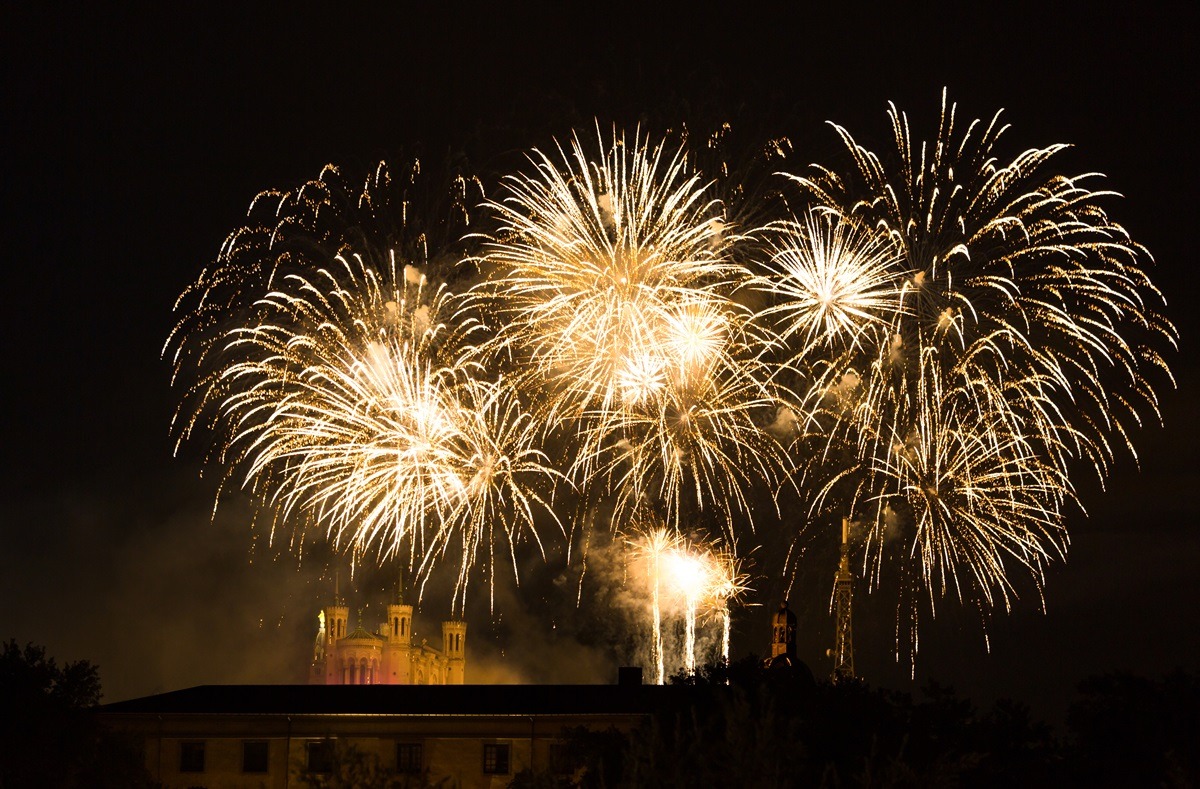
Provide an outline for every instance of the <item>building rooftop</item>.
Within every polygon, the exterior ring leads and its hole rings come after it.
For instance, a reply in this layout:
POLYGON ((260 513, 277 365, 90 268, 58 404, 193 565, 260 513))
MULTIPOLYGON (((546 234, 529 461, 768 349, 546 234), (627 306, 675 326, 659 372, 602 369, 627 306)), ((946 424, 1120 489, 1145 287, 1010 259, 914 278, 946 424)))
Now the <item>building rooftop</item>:
POLYGON ((456 685, 452 686, 346 685, 205 685, 103 705, 99 710, 105 714, 286 715, 536 715, 648 713, 680 698, 693 689, 683 686, 625 685, 456 685))

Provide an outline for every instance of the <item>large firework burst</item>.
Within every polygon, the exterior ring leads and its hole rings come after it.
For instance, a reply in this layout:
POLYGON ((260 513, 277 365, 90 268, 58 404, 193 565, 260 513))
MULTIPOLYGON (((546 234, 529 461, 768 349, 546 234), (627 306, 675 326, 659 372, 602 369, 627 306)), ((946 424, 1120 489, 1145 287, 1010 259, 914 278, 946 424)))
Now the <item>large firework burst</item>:
MULTIPOLYGON (((1145 409, 1157 415, 1158 401, 1150 380, 1152 369, 1167 370, 1159 347, 1174 343, 1175 328, 1157 311, 1163 300, 1144 270, 1150 256, 1102 207, 1113 192, 1088 189, 1096 174, 1066 177, 1049 170, 1049 163, 1068 146, 1060 145, 1024 150, 1005 164, 996 150, 1005 129, 998 112, 990 122, 972 121, 960 136, 956 130, 956 107, 944 97, 938 132, 932 144, 914 142, 906 115, 890 107, 894 149, 885 157, 859 146, 845 129, 836 126, 854 165, 845 172, 814 166, 813 175, 792 177, 811 203, 833 212, 855 226, 871 229, 892 244, 897 254, 886 271, 899 286, 902 304, 890 326, 894 357, 908 360, 895 368, 913 376, 919 354, 932 347, 943 356, 943 369, 965 371, 955 362, 971 355, 981 362, 981 346, 988 346, 992 364, 975 364, 971 370, 1003 388, 1007 379, 1036 376, 1058 409, 1058 416, 1049 415, 1032 427, 1047 431, 1070 422, 1075 452, 1093 462, 1103 477, 1119 444, 1132 449, 1127 434, 1145 409)), ((870 279, 858 277, 859 288, 870 279)))
POLYGON ((488 381, 464 355, 474 324, 455 310, 453 297, 443 288, 430 288, 423 273, 394 262, 382 272, 364 265, 361 259, 338 257, 333 265, 310 276, 288 275, 258 303, 260 322, 229 331, 225 351, 230 362, 220 370, 213 393, 226 428, 225 463, 286 522, 319 525, 333 543, 361 554, 374 547, 382 557, 404 554, 422 579, 449 549, 462 553, 457 591, 462 595, 482 547, 491 561, 498 531, 511 552, 523 538, 537 539, 536 510, 550 510, 544 492, 557 476, 535 443, 540 430, 504 380, 488 381))
POLYGON ((747 274, 727 253, 737 238, 726 225, 720 204, 706 197, 707 185, 688 166, 685 150, 617 134, 607 143, 598 131, 599 155, 591 154, 577 136, 554 156, 535 151, 528 157, 534 172, 506 178, 501 198, 488 204, 499 225, 480 263, 490 277, 475 293, 497 322, 491 353, 513 355, 523 367, 522 383, 546 404, 540 416, 551 427, 565 420, 580 438, 569 466, 572 477, 583 484, 603 478, 617 491, 617 512, 633 511, 646 498, 662 503, 671 521, 678 521, 686 493, 699 509, 728 502, 745 510, 744 486, 773 476, 779 454, 753 422, 752 413, 770 404, 752 349, 747 311, 730 298, 747 274))
POLYGON ((931 144, 914 144, 905 114, 890 109, 895 148, 885 157, 866 150, 839 126, 852 166, 844 171, 815 166, 809 175, 792 177, 810 207, 806 219, 776 228, 771 266, 754 282, 775 300, 762 314, 785 346, 785 362, 802 372, 796 394, 806 431, 818 437, 817 466, 840 460, 815 498, 818 507, 845 481, 852 492, 843 504, 866 521, 863 561, 877 584, 893 559, 902 575, 916 576, 931 606, 946 593, 987 606, 1008 605, 1015 589, 1009 571, 1022 567, 1041 588, 1046 562, 1065 553, 1064 507, 1075 500, 1068 475, 1077 461, 1091 462, 1102 479, 1141 411, 1158 412, 1149 372, 1166 367, 1156 347, 1174 342, 1174 328, 1156 310, 1163 301, 1143 270, 1149 256, 1101 207, 1111 193, 1085 188, 1090 176, 1066 177, 1048 171, 1048 162, 1066 146, 1026 150, 1005 164, 996 149, 1003 130, 999 116, 956 133, 955 106, 944 101, 937 137, 931 144))
MULTIPOLYGON (((1112 193, 1091 189, 1092 173, 1069 178, 1051 171, 1065 145, 1001 156, 999 115, 958 128, 955 106, 944 101, 934 141, 915 143, 906 115, 890 108, 894 148, 880 156, 837 126, 849 163, 788 176, 793 195, 775 203, 762 188, 742 188, 721 162, 715 184, 681 145, 617 132, 529 153, 526 170, 506 177, 490 201, 475 181, 455 174, 447 194, 432 200, 415 162, 395 181, 382 166, 357 190, 332 168, 298 190, 262 193, 211 267, 180 297, 178 323, 166 345, 177 373, 199 371, 176 416, 181 440, 200 425, 219 431, 216 458, 235 483, 256 493, 280 523, 321 528, 336 546, 404 558, 424 578, 449 553, 459 554, 458 601, 477 562, 531 540, 555 480, 568 479, 620 529, 645 507, 663 521, 659 543, 689 516, 722 515, 730 546, 750 523, 751 489, 788 480, 810 490, 815 510, 837 506, 857 518, 862 571, 880 586, 895 572, 935 605, 944 597, 1007 609, 1017 590, 1014 572, 1031 575, 1040 592, 1046 564, 1066 551, 1065 512, 1075 499, 1069 474, 1082 462, 1104 479, 1134 425, 1158 410, 1152 370, 1167 371, 1159 349, 1177 339, 1145 270, 1150 257, 1103 209, 1112 193), (795 475, 776 439, 787 435, 811 451, 795 475), (467 205, 481 201, 491 232, 467 235, 467 205), (479 276, 465 299, 430 285, 423 270, 466 291, 462 278, 479 276)), ((712 604, 729 626, 727 599, 742 588, 736 556, 722 557, 712 604)), ((650 540, 645 551, 661 560, 667 548, 650 540)), ((719 147, 720 133, 706 142, 710 158, 719 147)), ((688 603, 693 632, 699 597, 688 603)))
POLYGON ((179 295, 174 310, 179 317, 163 348, 173 366, 173 382, 186 386, 192 376, 197 376, 182 399, 173 426, 181 443, 197 428, 211 426, 200 405, 226 361, 223 357, 228 330, 255 322, 258 310, 253 306, 286 275, 312 276, 316 270, 339 271, 328 264, 338 254, 361 257, 366 265, 382 271, 396 258, 425 269, 432 265, 444 279, 452 268, 442 259, 458 260, 460 241, 468 223, 468 207, 483 197, 477 181, 463 175, 454 163, 445 163, 435 177, 425 173, 421 161, 412 158, 394 168, 381 161, 363 182, 350 180, 336 165, 325 165, 318 177, 292 189, 271 189, 258 193, 251 202, 244 222, 226 237, 215 260, 179 295))

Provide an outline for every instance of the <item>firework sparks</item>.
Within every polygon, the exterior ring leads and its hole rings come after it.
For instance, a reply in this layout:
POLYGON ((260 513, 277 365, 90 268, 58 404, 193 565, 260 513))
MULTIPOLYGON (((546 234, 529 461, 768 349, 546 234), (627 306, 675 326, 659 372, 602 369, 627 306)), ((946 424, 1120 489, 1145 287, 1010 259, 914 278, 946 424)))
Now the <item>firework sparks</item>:
POLYGON ((696 622, 699 604, 711 586, 711 571, 709 563, 704 555, 688 550, 677 549, 666 554, 666 570, 673 588, 683 597, 685 605, 685 643, 683 651, 685 673, 694 673, 696 669, 696 622))
POLYGON ((628 541, 635 558, 640 558, 646 565, 647 584, 650 590, 651 600, 652 640, 652 660, 656 673, 655 684, 662 685, 665 681, 665 664, 662 629, 662 609, 661 605, 663 562, 664 558, 676 550, 682 540, 674 531, 663 527, 646 530, 635 539, 628 541))
POLYGON ((533 174, 506 178, 504 198, 488 204, 501 226, 487 244, 481 264, 491 276, 475 293, 499 327, 490 351, 517 355, 525 366, 521 381, 546 405, 540 417, 549 425, 566 424, 579 440, 567 472, 583 487, 603 479, 617 490, 617 520, 649 499, 661 502, 671 523, 677 524, 686 492, 698 508, 730 503, 746 512, 745 488, 774 478, 782 456, 756 425, 751 415, 772 405, 750 336, 749 314, 729 297, 748 275, 726 253, 737 238, 724 221, 719 203, 706 198, 706 186, 689 168, 685 152, 615 134, 610 145, 600 139, 600 156, 592 157, 578 138, 556 158, 535 151, 530 158, 533 174))
POLYGON ((451 552, 461 553, 455 601, 463 605, 471 570, 505 544, 515 567, 519 542, 542 544, 534 524, 541 509, 553 517, 552 485, 568 479, 590 504, 609 496, 617 531, 648 507, 662 525, 631 540, 647 563, 658 683, 664 681, 663 590, 677 591, 685 618, 684 668, 695 670, 697 617, 704 605, 722 621, 722 655, 728 659, 731 603, 746 587, 737 557, 683 541, 678 530, 688 515, 711 509, 724 517, 729 546, 751 523, 750 490, 789 481, 809 485, 814 507, 844 506, 866 522, 856 543, 864 571, 880 586, 892 565, 917 580, 933 608, 943 596, 1007 609, 1016 593, 1012 571, 1028 572, 1040 591, 1046 564, 1067 550, 1064 512, 1075 500, 1068 470, 1083 460, 1103 479, 1143 413, 1159 411, 1150 371, 1169 371, 1158 349, 1177 339, 1145 270, 1150 257, 1101 207, 1112 195, 1047 170, 1061 144, 1001 157, 999 116, 957 132, 956 108, 944 100, 934 142, 915 143, 906 116, 891 107, 894 152, 879 157, 838 127, 852 166, 787 176, 801 196, 781 219, 740 192, 737 225, 683 148, 620 133, 529 155, 529 171, 504 178, 497 199, 482 201, 494 232, 466 237, 466 196, 477 184, 459 176, 440 220, 416 227, 408 194, 420 169, 414 164, 397 191, 382 166, 358 193, 332 167, 302 189, 259 195, 246 226, 231 234, 217 261, 179 300, 180 319, 166 346, 177 374, 191 364, 201 373, 175 418, 181 441, 202 425, 220 431, 217 459, 236 483, 256 493, 283 523, 319 524, 334 545, 404 557, 423 579, 451 552), (430 285, 423 273, 433 244, 480 275, 464 299, 430 285), (774 435, 810 454, 798 475, 774 435))
POLYGON ((779 328, 772 339, 790 350, 790 364, 808 357, 813 350, 845 347, 854 350, 875 344, 870 332, 887 332, 901 308, 897 252, 889 238, 868 228, 856 226, 829 210, 812 210, 801 220, 782 221, 765 228, 770 256, 764 266, 768 273, 754 278, 750 286, 776 296, 775 302, 759 314, 779 328))
POLYGON ((500 529, 510 548, 527 535, 536 541, 535 510, 553 511, 536 486, 558 477, 536 445, 539 429, 504 381, 487 382, 460 351, 474 326, 455 312, 445 289, 429 289, 424 276, 411 267, 378 272, 356 259, 338 258, 338 271, 309 279, 292 274, 260 302, 263 321, 228 334, 230 362, 219 375, 222 418, 229 427, 228 452, 232 468, 244 468, 243 486, 261 492, 284 521, 294 518, 322 524, 334 545, 348 545, 358 556, 375 546, 383 558, 407 550, 409 563, 424 578, 458 535, 462 558, 456 594, 465 595, 470 570, 485 544, 491 562, 495 531, 500 529))
POLYGON ((721 620, 721 658, 727 665, 730 659, 730 646, 732 606, 748 589, 749 576, 742 572, 742 562, 731 549, 713 552, 710 557, 708 575, 710 583, 707 592, 712 609, 721 620))
POLYGON ((956 134, 955 106, 945 102, 935 143, 914 144, 906 115, 890 109, 896 150, 880 157, 858 145, 846 130, 836 126, 855 164, 847 173, 814 166, 813 175, 791 177, 813 207, 804 222, 777 226, 770 266, 754 283, 774 300, 760 315, 785 345, 785 363, 801 371, 797 400, 805 428, 822 445, 814 464, 847 458, 813 500, 818 508, 845 482, 851 489, 849 507, 870 519, 862 545, 875 582, 881 583, 885 556, 913 561, 931 606, 944 594, 1008 608, 1014 591, 1009 570, 1020 566, 1032 575, 1040 591, 1047 560, 1065 553, 1064 506, 1075 501, 1067 470, 1076 460, 1090 460, 1102 478, 1143 407, 1157 414, 1157 401, 1145 373, 1166 366, 1154 346, 1174 342, 1174 329, 1153 307, 1162 300, 1142 269, 1148 255, 1099 206, 1111 194, 1086 189, 1085 179, 1047 174, 1046 163, 1065 146, 1026 150, 1004 165, 995 150, 1003 129, 997 117, 956 134), (906 547, 892 553, 890 535, 902 526, 906 547))

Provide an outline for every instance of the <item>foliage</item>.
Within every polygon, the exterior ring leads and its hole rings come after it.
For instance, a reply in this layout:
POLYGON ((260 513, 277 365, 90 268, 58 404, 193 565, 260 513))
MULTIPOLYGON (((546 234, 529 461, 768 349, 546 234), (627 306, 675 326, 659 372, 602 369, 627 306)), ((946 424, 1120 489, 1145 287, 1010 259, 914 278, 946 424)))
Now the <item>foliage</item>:
POLYGON ((1177 670, 1158 681, 1125 673, 1115 673, 1089 678, 1079 685, 1080 698, 1070 707, 1067 722, 1074 736, 1073 773, 1080 784, 1191 786, 1200 785, 1200 677, 1177 670))
POLYGON ((384 766, 377 754, 364 751, 352 743, 337 739, 330 738, 323 741, 323 747, 328 748, 330 756, 330 770, 326 773, 308 772, 304 763, 295 763, 292 768, 293 778, 298 785, 318 789, 447 789, 451 785, 449 776, 435 781, 430 778, 427 771, 416 774, 402 774, 384 766))
POLYGON ((30 643, 22 649, 13 638, 0 647, 0 718, 6 722, 6 735, 0 739, 0 787, 50 786, 65 787, 136 787, 152 785, 136 746, 100 727, 92 714, 102 695, 98 667, 87 661, 68 662, 60 667, 53 658, 47 657, 44 648, 30 643))

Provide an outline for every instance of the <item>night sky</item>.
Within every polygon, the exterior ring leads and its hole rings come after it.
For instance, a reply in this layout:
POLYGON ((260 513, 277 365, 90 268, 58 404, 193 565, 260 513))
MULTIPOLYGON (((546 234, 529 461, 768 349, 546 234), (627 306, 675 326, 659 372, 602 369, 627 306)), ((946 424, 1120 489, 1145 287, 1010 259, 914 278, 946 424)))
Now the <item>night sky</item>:
MULTIPOLYGON (((973 613, 948 605, 923 630, 915 683, 893 655, 892 613, 885 602, 862 593, 855 635, 858 671, 873 683, 911 691, 932 676, 983 702, 1005 694, 1030 701, 1046 716, 1060 715, 1078 679, 1118 668, 1154 676, 1178 666, 1200 669, 1200 541, 1194 502, 1200 483, 1200 428, 1192 403, 1198 390, 1196 253, 1195 4, 1155 11, 1091 3, 1035 14, 896 10, 882 15, 757 11, 732 3, 721 15, 624 13, 611 4, 587 4, 572 12, 501 5, 482 12, 322 16, 287 9, 220 12, 6 9, 0 20, 3 81, 3 444, 0 638, 43 644, 57 658, 98 662, 108 701, 204 683, 303 681, 318 607, 331 594, 331 562, 317 550, 303 561, 249 529, 250 507, 235 497, 212 518, 215 480, 200 477, 202 447, 188 447, 175 459, 168 424, 176 399, 160 354, 177 294, 209 263, 258 190, 299 185, 331 162, 364 177, 378 160, 463 151, 481 173, 507 165, 520 150, 600 121, 663 127, 678 113, 791 138, 802 161, 826 160, 840 145, 824 121, 835 120, 863 139, 886 142, 888 99, 930 128, 944 85, 969 118, 1005 109, 1014 150, 1069 141, 1061 166, 1073 172, 1101 171, 1123 196, 1109 210, 1157 259, 1153 273, 1182 339, 1171 359, 1179 389, 1162 386, 1164 429, 1152 422, 1135 438, 1141 462, 1120 461, 1106 491, 1079 486, 1089 517, 1072 516, 1069 558, 1048 570, 1043 614, 1034 590, 990 623, 990 654, 973 613)), ((547 613, 546 600, 558 594, 554 568, 534 568, 520 591, 501 583, 493 616, 481 586, 470 614, 473 681, 612 681, 616 666, 592 611, 547 613)), ((832 629, 825 596, 799 603, 801 654, 819 674, 832 629)), ((765 650, 772 581, 763 581, 762 604, 737 620, 736 647, 740 654, 765 650)), ((357 574, 358 599, 378 606, 393 569, 357 574)), ((446 607, 434 597, 417 613, 432 642, 446 607)), ((820 567, 813 586, 827 591, 833 567, 820 567)))

